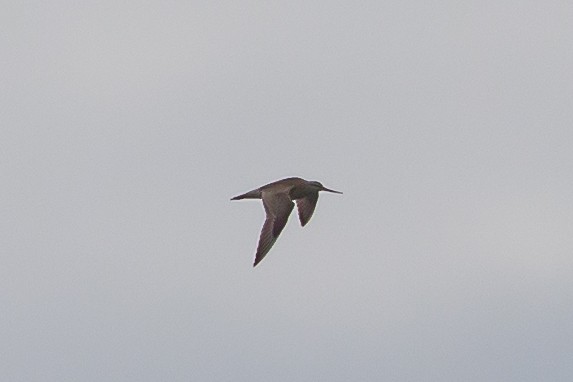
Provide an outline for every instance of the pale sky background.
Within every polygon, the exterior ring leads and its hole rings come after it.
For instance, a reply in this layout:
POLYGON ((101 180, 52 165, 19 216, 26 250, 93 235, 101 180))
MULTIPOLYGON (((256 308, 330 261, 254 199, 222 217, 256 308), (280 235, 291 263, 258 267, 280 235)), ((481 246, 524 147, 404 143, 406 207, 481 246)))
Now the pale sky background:
POLYGON ((572 1, 93 1, 10 1, 0 5, 0 212, 0 381, 573 381, 573 5, 572 1), (264 215, 260 201, 231 202, 228 198, 289 175, 320 181, 345 195, 321 194, 315 216, 303 230, 294 214, 272 251, 255 270, 251 265, 264 215))

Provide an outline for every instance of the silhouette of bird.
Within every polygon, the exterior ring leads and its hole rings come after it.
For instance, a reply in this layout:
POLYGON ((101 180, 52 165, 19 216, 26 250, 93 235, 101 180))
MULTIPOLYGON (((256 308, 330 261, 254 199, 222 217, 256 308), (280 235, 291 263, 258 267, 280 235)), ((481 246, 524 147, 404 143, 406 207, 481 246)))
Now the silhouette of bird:
POLYGON ((231 200, 252 199, 262 199, 264 208, 266 213, 266 218, 261 231, 253 267, 257 265, 267 254, 274 244, 285 226, 296 201, 300 222, 303 227, 307 224, 311 217, 318 201, 319 191, 324 191, 341 194, 342 192, 329 189, 325 187, 318 181, 309 181, 296 177, 292 177, 270 183, 241 195, 231 198, 231 200))

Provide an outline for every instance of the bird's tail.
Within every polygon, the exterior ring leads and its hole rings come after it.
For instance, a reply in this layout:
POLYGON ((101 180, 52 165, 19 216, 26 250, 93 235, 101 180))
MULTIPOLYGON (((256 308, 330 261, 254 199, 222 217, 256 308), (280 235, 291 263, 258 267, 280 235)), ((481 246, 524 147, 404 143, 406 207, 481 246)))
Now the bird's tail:
POLYGON ((231 198, 231 200, 251 199, 261 199, 261 191, 258 189, 254 190, 253 190, 241 195, 231 198))

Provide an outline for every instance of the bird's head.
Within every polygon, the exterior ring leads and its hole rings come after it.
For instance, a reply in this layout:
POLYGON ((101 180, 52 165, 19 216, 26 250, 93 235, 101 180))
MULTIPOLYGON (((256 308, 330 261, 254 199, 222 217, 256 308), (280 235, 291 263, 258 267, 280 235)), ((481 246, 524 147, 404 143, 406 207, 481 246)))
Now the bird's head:
POLYGON ((313 187, 317 189, 317 191, 326 191, 328 192, 342 194, 342 192, 329 189, 323 186, 320 182, 316 181, 309 181, 308 184, 313 187))

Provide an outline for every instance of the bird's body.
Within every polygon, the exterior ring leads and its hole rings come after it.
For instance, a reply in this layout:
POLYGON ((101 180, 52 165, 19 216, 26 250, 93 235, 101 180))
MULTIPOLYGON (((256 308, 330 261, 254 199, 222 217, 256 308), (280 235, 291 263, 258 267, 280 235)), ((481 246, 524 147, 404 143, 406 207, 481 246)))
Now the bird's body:
POLYGON ((308 181, 296 177, 292 177, 273 182, 241 195, 232 198, 231 200, 252 199, 262 199, 266 214, 266 218, 260 236, 254 263, 254 267, 264 258, 273 245, 285 226, 289 216, 294 207, 294 201, 296 201, 299 217, 302 226, 306 225, 310 219, 314 211, 318 198, 319 191, 324 191, 336 193, 342 193, 342 192, 331 190, 324 187, 320 182, 312 181, 308 181))

